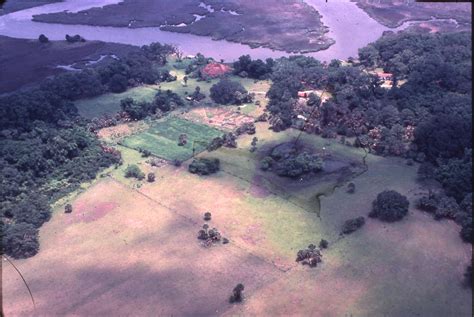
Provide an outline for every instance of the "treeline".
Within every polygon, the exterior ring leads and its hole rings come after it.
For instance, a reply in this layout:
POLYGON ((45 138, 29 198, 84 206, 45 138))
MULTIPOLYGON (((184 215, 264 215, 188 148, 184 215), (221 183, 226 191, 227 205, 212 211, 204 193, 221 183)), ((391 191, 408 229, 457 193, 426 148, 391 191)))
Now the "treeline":
POLYGON ((47 80, 38 87, 4 96, 0 98, 0 175, 1 179, 0 194, 1 199, 0 206, 1 252, 16 258, 31 257, 39 251, 38 228, 49 219, 51 214, 50 203, 65 194, 77 188, 82 182, 94 179, 99 172, 106 167, 120 163, 121 159, 119 153, 108 151, 88 129, 89 122, 80 117, 72 101, 82 98, 96 96, 109 91, 114 92, 124 91, 127 87, 145 83, 153 83, 170 78, 169 73, 162 68, 166 62, 166 56, 175 51, 172 46, 155 43, 141 48, 140 53, 134 53, 121 60, 116 60, 104 66, 63 74, 47 80))
POLYGON ((272 69, 271 77, 273 84, 268 93, 270 120, 273 129, 278 131, 293 127, 330 138, 340 137, 346 144, 365 147, 374 154, 406 157, 408 163, 415 161, 422 163, 420 169, 420 177, 438 180, 445 191, 430 199, 450 200, 450 210, 437 210, 438 214, 455 219, 462 227, 462 238, 472 243, 472 204, 466 204, 472 194, 472 68, 471 33, 465 32, 445 34, 412 34, 408 33, 388 34, 361 50, 359 56, 360 64, 353 63, 346 66, 335 60, 328 64, 324 64, 310 57, 298 56, 278 59, 272 69), (393 74, 393 86, 389 89, 381 88, 382 81, 373 73, 366 69, 380 67, 393 74), (330 93, 331 98, 319 106, 322 91, 330 93), (298 99, 299 91, 310 91, 308 99, 298 99), (347 142, 344 137, 356 137, 354 142, 347 142))

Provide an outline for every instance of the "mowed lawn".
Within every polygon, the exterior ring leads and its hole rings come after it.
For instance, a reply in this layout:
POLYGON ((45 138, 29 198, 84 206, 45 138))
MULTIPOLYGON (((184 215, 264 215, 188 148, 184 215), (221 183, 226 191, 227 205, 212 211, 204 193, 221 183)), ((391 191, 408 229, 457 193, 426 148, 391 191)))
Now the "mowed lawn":
POLYGON ((142 149, 150 151, 154 155, 169 160, 179 160, 183 161, 192 157, 194 143, 195 152, 198 153, 205 149, 208 143, 214 138, 223 135, 223 132, 209 126, 195 123, 175 117, 169 117, 164 121, 153 124, 148 130, 126 138, 123 141, 123 145, 135 149, 142 149), (182 133, 187 135, 187 143, 182 146, 178 146, 179 137, 182 133))

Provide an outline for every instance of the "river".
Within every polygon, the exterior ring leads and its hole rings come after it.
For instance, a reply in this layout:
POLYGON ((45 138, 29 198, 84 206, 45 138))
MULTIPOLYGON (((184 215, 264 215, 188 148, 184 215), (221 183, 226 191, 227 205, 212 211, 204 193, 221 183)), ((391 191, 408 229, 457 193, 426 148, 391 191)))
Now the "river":
MULTIPOLYGON (((87 9, 121 2, 121 0, 66 0, 65 2, 55 3, 32 8, 0 16, 0 35, 4 35, 17 38, 36 39, 41 34, 45 34, 50 40, 63 40, 66 34, 79 34, 88 40, 97 40, 136 45, 142 45, 157 41, 176 45, 186 54, 194 55, 199 52, 219 60, 232 61, 244 54, 248 54, 255 58, 279 57, 290 55, 286 53, 265 48, 257 48, 253 49, 248 46, 223 40, 215 41, 207 37, 161 31, 158 27, 134 28, 55 24, 36 22, 32 22, 32 16, 41 14, 65 11, 76 12, 87 9)), ((305 54, 326 61, 333 59, 346 59, 351 56, 356 57, 359 49, 381 36, 384 31, 389 29, 371 18, 353 3, 348 0, 305 0, 308 4, 312 5, 322 16, 323 23, 330 28, 328 35, 337 42, 326 50, 305 54)))

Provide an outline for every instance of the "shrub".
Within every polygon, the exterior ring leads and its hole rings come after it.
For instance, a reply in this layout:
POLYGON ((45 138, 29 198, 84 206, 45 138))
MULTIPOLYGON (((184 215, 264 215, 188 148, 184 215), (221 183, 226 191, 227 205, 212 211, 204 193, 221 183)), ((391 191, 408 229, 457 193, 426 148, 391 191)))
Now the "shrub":
POLYGON ((319 244, 319 248, 324 249, 326 249, 327 248, 329 243, 328 242, 327 240, 323 239, 322 239, 319 244))
POLYGON ((72 205, 70 204, 66 204, 65 207, 65 213, 71 213, 73 210, 72 205))
MULTIPOLYGON (((470 265, 466 268, 466 272, 464 274, 464 282, 465 286, 472 288, 473 283, 472 270, 472 265, 470 265)), ((472 264, 472 259, 471 262, 472 264)))
POLYGON ((125 177, 128 178, 135 178, 139 180, 141 180, 145 178, 145 174, 141 171, 137 165, 133 164, 132 165, 128 165, 128 166, 125 171, 125 177))
POLYGON ((408 211, 409 203, 408 199, 404 196, 397 192, 392 190, 384 191, 379 193, 376 199, 373 203, 373 210, 369 213, 369 217, 378 218, 383 221, 390 222, 398 221, 407 215, 408 211))
POLYGON ((38 39, 40 43, 48 43, 49 41, 48 37, 47 37, 43 34, 41 34, 38 39))
POLYGON ((210 221, 211 219, 211 214, 210 212, 206 212, 205 214, 204 212, 204 217, 202 218, 206 221, 210 221))
POLYGON ((319 249, 317 249, 315 245, 311 244, 306 249, 300 250, 298 251, 296 261, 300 262, 304 265, 308 265, 311 267, 316 267, 318 263, 322 262, 322 255, 319 249))
POLYGON ((16 259, 27 258, 36 255, 39 249, 38 231, 33 225, 26 223, 17 223, 15 224, 7 225, 3 233, 3 239, 2 243, 3 251, 8 255, 16 259))
POLYGON ((233 290, 229 300, 230 303, 241 302, 243 298, 242 293, 244 289, 244 285, 240 283, 233 289, 233 290))
POLYGON ((347 186, 347 193, 351 193, 351 194, 355 192, 355 184, 351 182, 351 184, 350 182, 347 186))
POLYGON ((342 227, 342 231, 340 231, 344 234, 349 234, 357 230, 363 226, 364 224, 365 226, 365 218, 363 217, 357 217, 357 218, 346 220, 348 221, 345 221, 342 227))
POLYGON ((220 170, 220 163, 219 159, 214 158, 210 159, 206 158, 197 158, 189 165, 188 170, 191 173, 201 175, 207 175, 215 173, 220 170))
POLYGON ((155 180, 155 174, 150 172, 150 173, 147 174, 147 181, 150 182, 154 182, 155 180))
POLYGON ((317 172, 322 169, 323 161, 319 156, 305 152, 292 156, 291 156, 278 161, 275 165, 275 171, 277 175, 286 177, 290 177, 294 178, 306 174, 313 172, 317 172))

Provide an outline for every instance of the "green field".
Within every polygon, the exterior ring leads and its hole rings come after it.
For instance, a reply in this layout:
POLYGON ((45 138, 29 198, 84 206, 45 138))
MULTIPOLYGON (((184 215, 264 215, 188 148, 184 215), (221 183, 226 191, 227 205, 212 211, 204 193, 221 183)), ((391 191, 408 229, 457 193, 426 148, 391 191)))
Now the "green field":
POLYGON ((188 160, 192 155, 193 141, 196 141, 195 145, 196 153, 201 152, 210 140, 218 136, 222 136, 223 132, 205 125, 198 124, 185 120, 174 117, 170 117, 166 121, 154 123, 147 131, 128 137, 123 141, 123 145, 135 149, 142 149, 150 151, 154 155, 169 160, 188 160), (185 133, 188 141, 184 146, 178 146, 179 135, 185 133))
POLYGON ((101 116, 105 114, 112 114, 120 111, 120 100, 127 98, 131 98, 137 101, 146 101, 151 102, 154 98, 159 88, 152 86, 141 86, 139 87, 132 88, 122 93, 108 93, 97 97, 75 101, 75 105, 78 109, 80 115, 86 118, 90 119, 101 116))

